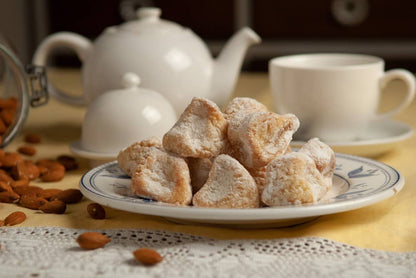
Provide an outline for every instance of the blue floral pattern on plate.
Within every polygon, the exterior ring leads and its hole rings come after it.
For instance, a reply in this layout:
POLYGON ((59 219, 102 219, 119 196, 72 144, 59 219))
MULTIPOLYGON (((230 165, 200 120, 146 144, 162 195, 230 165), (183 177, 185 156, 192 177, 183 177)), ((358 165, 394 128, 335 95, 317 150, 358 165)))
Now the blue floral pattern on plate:
POLYGON ((305 218, 346 211, 370 205, 390 197, 402 189, 404 183, 404 179, 397 170, 385 164, 366 158, 342 154, 336 154, 337 163, 335 169, 332 188, 324 198, 316 204, 252 209, 222 209, 186 207, 166 204, 133 195, 130 190, 130 179, 121 169, 116 161, 102 165, 91 170, 84 175, 80 182, 80 189, 86 197, 101 204, 115 208, 132 212, 166 217, 174 219, 189 220, 194 222, 215 224, 234 223, 255 223, 305 218))

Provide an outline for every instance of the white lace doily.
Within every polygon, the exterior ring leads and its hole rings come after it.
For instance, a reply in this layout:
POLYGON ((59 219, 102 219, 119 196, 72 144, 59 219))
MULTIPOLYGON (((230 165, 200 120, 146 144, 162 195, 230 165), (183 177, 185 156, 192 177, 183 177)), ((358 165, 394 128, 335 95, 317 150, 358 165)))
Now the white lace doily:
POLYGON ((357 248, 326 239, 314 237, 289 239, 261 240, 219 240, 179 233, 165 231, 124 229, 120 230, 95 230, 109 236, 112 241, 103 248, 87 251, 80 248, 75 241, 78 235, 87 230, 60 228, 21 228, 5 227, 0 229, 0 277, 148 277, 297 277, 415 277, 416 269, 416 252, 404 253, 383 252, 357 248), (156 266, 147 267, 134 260, 132 252, 141 247, 155 248, 165 259, 156 266))

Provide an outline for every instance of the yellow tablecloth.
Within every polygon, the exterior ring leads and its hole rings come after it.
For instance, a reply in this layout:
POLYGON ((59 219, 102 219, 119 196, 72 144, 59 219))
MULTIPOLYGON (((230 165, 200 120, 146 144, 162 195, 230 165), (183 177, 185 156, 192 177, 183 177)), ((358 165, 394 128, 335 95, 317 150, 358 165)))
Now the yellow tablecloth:
MULTIPOLYGON (((91 229, 120 228, 147 228, 168 230, 194 234, 221 239, 265 239, 288 237, 319 236, 360 247, 391 251, 416 251, 416 142, 413 136, 390 152, 374 158, 399 170, 406 180, 403 190, 392 198, 367 207, 347 212, 323 216, 304 224, 286 228, 243 230, 209 226, 187 225, 174 224, 162 218, 137 214, 106 208, 107 216, 106 220, 94 220, 89 217, 86 208, 91 201, 86 199, 77 204, 69 205, 65 215, 46 214, 23 208, 13 204, 0 204, 0 219, 4 219, 9 213, 18 210, 24 211, 27 215, 27 220, 20 225, 21 227, 50 226, 91 229)), ((87 109, 67 105, 51 99, 48 105, 31 110, 22 132, 5 150, 14 151, 23 144, 23 135, 32 131, 42 136, 43 142, 36 146, 37 154, 31 159, 36 160, 40 158, 55 158, 61 154, 70 154, 69 143, 80 139, 82 121, 87 109)), ((266 74, 256 73, 242 73, 233 96, 248 96, 258 99, 272 109, 269 82, 266 74)), ((79 70, 56 70, 50 73, 49 78, 60 87, 75 93, 81 91, 81 79, 79 70)), ((78 188, 79 179, 89 168, 89 162, 79 157, 80 169, 68 173, 63 181, 56 183, 33 182, 33 184, 46 188, 78 188)), ((410 106, 395 119, 410 124, 416 129, 416 101, 410 106)), ((400 99, 400 93, 386 93, 382 104, 384 108, 392 105, 400 99)))

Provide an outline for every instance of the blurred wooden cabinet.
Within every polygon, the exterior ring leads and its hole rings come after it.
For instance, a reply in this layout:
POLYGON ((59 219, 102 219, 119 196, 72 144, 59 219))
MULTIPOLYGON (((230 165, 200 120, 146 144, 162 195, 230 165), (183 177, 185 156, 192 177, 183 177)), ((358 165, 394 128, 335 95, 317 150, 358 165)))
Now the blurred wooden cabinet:
MULTIPOLYGON (((156 6, 162 8, 162 18, 173 21, 190 28, 207 42, 213 53, 217 53, 227 39, 238 29, 245 25, 252 27, 263 39, 262 43, 249 49, 246 59, 245 70, 267 70, 267 62, 272 57, 291 54, 314 52, 349 52, 371 54, 383 57, 387 62, 387 68, 396 67, 404 67, 416 72, 416 0, 318 0, 313 1, 299 0, 212 0, 206 1, 184 0, 108 0, 104 1, 92 0, 63 0, 59 1, 47 0, 28 1, 20 0, 30 4, 27 13, 44 9, 39 15, 27 16, 29 28, 44 26, 42 30, 32 30, 38 34, 32 46, 38 44, 46 35, 60 31, 72 31, 94 39, 108 26, 117 25, 127 20, 134 19, 136 9, 142 6, 156 6), (33 22, 46 21, 41 24, 30 24, 33 22)), ((72 65, 77 62, 66 52, 56 58, 58 64, 72 65)))

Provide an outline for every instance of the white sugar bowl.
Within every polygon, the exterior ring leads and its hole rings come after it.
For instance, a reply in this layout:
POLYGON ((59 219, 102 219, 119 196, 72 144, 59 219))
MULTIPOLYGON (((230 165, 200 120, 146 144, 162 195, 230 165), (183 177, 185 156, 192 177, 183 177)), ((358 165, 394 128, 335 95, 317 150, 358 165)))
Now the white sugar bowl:
POLYGON ((81 140, 71 143, 70 150, 78 156, 90 159, 93 166, 116 159, 120 150, 135 142, 154 136, 162 137, 174 124, 177 118, 174 108, 166 98, 157 92, 139 87, 140 79, 135 73, 126 73, 122 78, 121 83, 124 89, 108 91, 97 98, 89 105, 83 122, 81 140))

